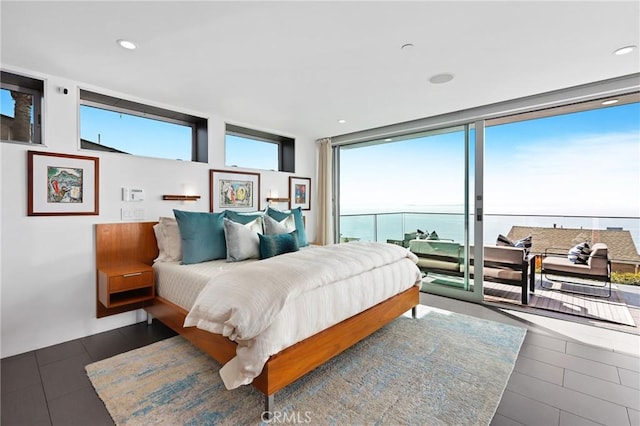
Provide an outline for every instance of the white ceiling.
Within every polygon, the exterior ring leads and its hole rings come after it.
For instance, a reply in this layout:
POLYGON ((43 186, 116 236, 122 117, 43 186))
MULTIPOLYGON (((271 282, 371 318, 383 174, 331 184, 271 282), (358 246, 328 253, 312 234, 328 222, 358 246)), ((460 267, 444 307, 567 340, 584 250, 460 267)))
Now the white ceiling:
POLYGON ((292 136, 317 138, 367 129, 640 72, 638 49, 621 57, 611 53, 620 46, 640 45, 640 1, 508 1, 319 2, 297 1, 263 2, 226 1, 59 2, 5 1, 0 2, 1 24, 1 61, 3 67, 24 69, 66 78, 189 112, 203 111, 233 123, 292 136), (453 82, 437 85, 429 83, 429 77, 444 72, 455 75, 453 82), (130 39, 139 45, 135 51, 126 51, 115 44, 118 38, 130 39), (405 43, 413 43, 413 49, 400 50, 405 43))

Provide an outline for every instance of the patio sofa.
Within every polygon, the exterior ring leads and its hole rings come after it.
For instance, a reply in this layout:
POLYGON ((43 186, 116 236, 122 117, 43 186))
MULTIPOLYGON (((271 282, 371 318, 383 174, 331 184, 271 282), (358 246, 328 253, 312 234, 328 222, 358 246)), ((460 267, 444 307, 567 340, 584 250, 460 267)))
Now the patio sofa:
MULTIPOLYGON (((521 288, 521 298, 522 304, 528 304, 529 291, 534 292, 535 276, 535 256, 527 256, 524 248, 501 246, 484 246, 484 261, 483 272, 484 280, 517 286, 521 288)), ((409 241, 409 249, 418 256, 418 267, 424 272, 455 276, 464 276, 465 270, 463 248, 459 243, 451 241, 431 240, 416 240, 409 241)), ((473 247, 472 245, 470 260, 470 275, 474 276, 473 247)))
MULTIPOLYGON (((565 283, 572 284, 579 286, 608 288, 605 298, 611 296, 611 263, 608 253, 608 246, 603 243, 595 243, 591 248, 585 263, 575 262, 569 259, 566 250, 552 249, 547 249, 542 255, 542 267, 541 272, 543 276, 553 275, 553 276, 577 278, 588 281, 585 282, 565 281, 565 283), (591 281, 602 282, 603 284, 594 283, 590 284, 591 281)), ((563 291, 598 296, 592 292, 586 292, 574 291, 565 289, 563 291)), ((550 287, 545 287, 543 282, 543 288, 554 289, 550 287)))

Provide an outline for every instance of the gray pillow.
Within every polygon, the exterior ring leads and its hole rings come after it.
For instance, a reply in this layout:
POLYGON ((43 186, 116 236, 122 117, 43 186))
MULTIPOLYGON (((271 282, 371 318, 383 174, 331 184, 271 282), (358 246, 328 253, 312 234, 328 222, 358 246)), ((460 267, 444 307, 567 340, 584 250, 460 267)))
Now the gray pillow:
POLYGON ((259 217, 246 224, 237 223, 224 217, 224 228, 227 252, 227 262, 233 262, 240 261, 252 258, 260 258, 259 238, 258 235, 262 230, 262 218, 259 217))
POLYGON ((153 226, 159 251, 159 255, 153 262, 163 262, 178 261, 182 260, 182 242, 176 219, 167 217, 159 217, 159 223, 153 226))
POLYGON ((294 216, 290 215, 283 219, 284 220, 279 221, 265 214, 264 219, 264 223, 265 235, 284 234, 289 233, 296 230, 296 226, 294 216))

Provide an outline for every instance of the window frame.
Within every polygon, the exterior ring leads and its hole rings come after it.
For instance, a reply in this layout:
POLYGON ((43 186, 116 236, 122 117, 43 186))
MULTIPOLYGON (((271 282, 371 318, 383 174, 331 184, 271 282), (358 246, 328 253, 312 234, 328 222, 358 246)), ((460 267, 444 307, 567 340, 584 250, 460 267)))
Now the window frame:
POLYGON ((241 164, 235 165, 227 164, 226 151, 227 135, 230 135, 246 139, 275 144, 278 148, 278 171, 285 172, 295 173, 295 139, 258 130, 247 128, 229 123, 225 123, 225 166, 230 167, 253 168, 241 164))
MULTIPOLYGON (((118 113, 190 127, 192 129, 191 134, 191 162, 197 162, 208 163, 208 120, 204 118, 128 100, 98 93, 90 90, 80 89, 78 109, 80 117, 80 109, 83 105, 112 112, 118 113)), ((167 159, 163 157, 155 157, 150 155, 144 157, 160 158, 167 159)), ((82 137, 79 134, 79 144, 81 144, 82 137)), ((138 154, 130 154, 132 155, 141 156, 138 154)), ((87 150, 93 150, 89 148, 84 148, 87 150)))
POLYGON ((43 145, 42 124, 42 108, 44 101, 44 81, 42 80, 11 72, 4 70, 0 70, 0 88, 11 91, 15 91, 28 94, 32 96, 33 130, 30 141, 23 141, 7 139, 2 139, 2 142, 36 145, 43 145))

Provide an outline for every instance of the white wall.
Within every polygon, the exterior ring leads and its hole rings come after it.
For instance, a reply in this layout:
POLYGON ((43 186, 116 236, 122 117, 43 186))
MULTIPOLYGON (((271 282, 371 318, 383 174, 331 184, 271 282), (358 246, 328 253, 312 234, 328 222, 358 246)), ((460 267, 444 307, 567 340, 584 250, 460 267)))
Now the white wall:
MULTIPOLYGON (((113 92, 57 77, 43 75, 31 71, 5 67, 5 69, 45 80, 44 126, 43 137, 46 147, 37 148, 22 144, 0 143, 0 186, 0 262, 1 338, 0 357, 6 357, 135 323, 145 318, 142 312, 130 312, 101 319, 96 319, 94 223, 120 222, 120 208, 133 205, 121 201, 121 187, 144 188, 146 201, 134 204, 145 209, 145 220, 156 220, 160 216, 172 216, 172 208, 199 211, 209 211, 209 168, 224 169, 224 121, 235 122, 233 117, 217 117, 211 112, 186 110, 113 92), (138 157, 78 149, 78 87, 209 118, 209 164, 138 157), (100 214, 95 216, 27 217, 27 153, 28 149, 100 157, 100 214), (163 194, 183 194, 185 184, 203 197, 197 202, 186 203, 160 200, 163 194), (69 88, 68 96, 56 92, 58 86, 69 88)), ((296 176, 311 177, 315 187, 315 145, 310 138, 288 134, 286 129, 260 129, 296 138, 296 176)), ((263 206, 271 188, 281 196, 288 194, 288 173, 261 171, 261 205, 263 206)), ((308 239, 314 241, 315 212, 306 212, 308 239)), ((251 128, 250 122, 241 124, 251 128)), ((313 198, 317 192, 312 188, 313 198)), ((286 204, 275 207, 285 208, 286 204)))

